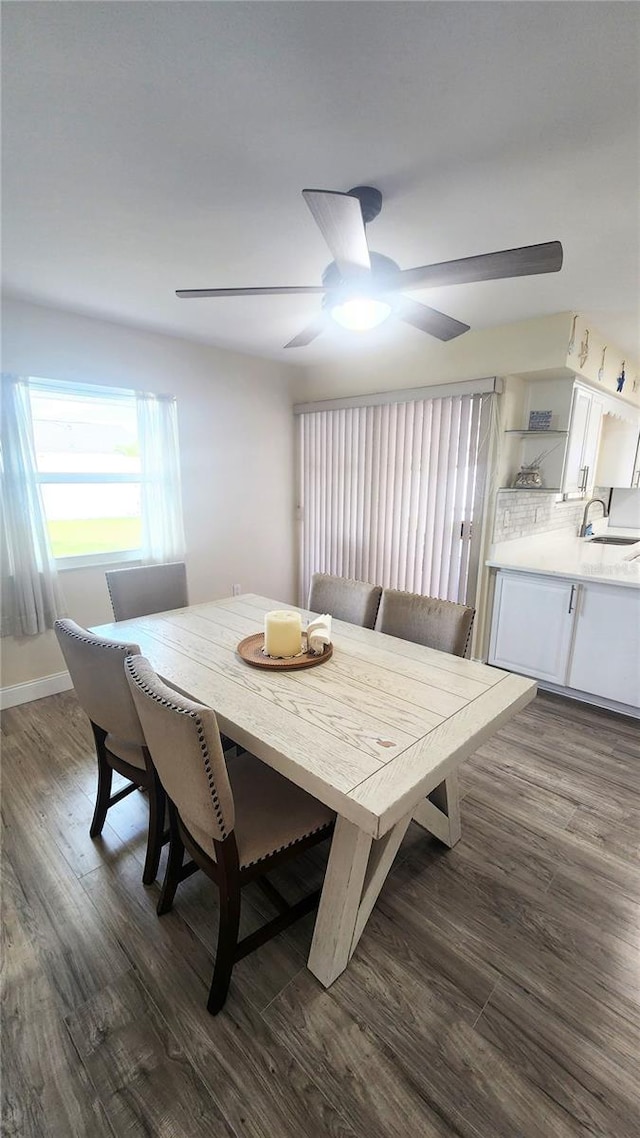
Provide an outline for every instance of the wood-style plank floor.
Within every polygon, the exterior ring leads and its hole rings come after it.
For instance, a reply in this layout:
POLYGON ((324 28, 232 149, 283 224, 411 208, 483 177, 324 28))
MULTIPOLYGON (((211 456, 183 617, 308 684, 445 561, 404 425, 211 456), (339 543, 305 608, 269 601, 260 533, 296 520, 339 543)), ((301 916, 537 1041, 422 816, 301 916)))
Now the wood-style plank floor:
MULTIPOLYGON (((205 1011, 216 926, 216 890, 201 874, 182 884, 173 912, 160 920, 154 915, 158 888, 141 885, 147 814, 146 797, 138 792, 111 809, 101 841, 88 838, 95 786, 95 765, 88 726, 71 693, 6 711, 3 721, 4 971, 2 1014, 4 1136, 161 1136, 165 1138, 414 1138, 576 1138, 636 1138, 640 1131, 640 973, 638 951, 640 884, 640 734, 637 723, 551 697, 539 697, 461 769, 463 840, 449 852, 414 826, 410 829, 348 971, 326 992, 305 968, 314 917, 308 918, 237 965, 226 1009, 214 1020, 205 1011)), ((292 900, 321 880, 327 850, 322 847, 279 875, 278 885, 292 900)), ((242 933, 272 914, 261 891, 248 889, 242 933)))

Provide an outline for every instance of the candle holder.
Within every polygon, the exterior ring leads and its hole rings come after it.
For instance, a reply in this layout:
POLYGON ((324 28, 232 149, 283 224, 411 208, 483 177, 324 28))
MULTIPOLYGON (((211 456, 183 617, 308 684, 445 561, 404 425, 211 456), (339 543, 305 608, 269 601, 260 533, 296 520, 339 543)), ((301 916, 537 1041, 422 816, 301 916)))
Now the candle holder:
POLYGON ((257 633, 243 639, 237 646, 237 653, 244 662, 255 667, 269 670, 284 671, 291 671, 315 666, 326 662, 333 654, 333 644, 325 645, 322 654, 316 655, 308 649, 306 631, 302 635, 302 651, 299 655, 292 657, 272 657, 264 654, 264 633, 257 633))

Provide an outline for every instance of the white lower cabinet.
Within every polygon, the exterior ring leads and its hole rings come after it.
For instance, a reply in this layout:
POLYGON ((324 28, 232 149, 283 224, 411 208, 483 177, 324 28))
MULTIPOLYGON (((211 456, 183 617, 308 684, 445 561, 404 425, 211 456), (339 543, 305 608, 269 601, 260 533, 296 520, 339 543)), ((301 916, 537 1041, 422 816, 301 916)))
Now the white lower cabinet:
POLYGON ((569 687, 631 706, 640 706, 640 590, 629 588, 594 584, 582 585, 578 603, 574 641, 568 679, 569 687))
POLYGON ((554 684, 635 708, 640 707, 640 589, 548 577, 518 572, 499 571, 496 580, 489 660, 491 664, 554 684))
POLYGON ((503 668, 562 685, 566 684, 575 607, 576 587, 572 583, 554 578, 518 573, 498 572, 496 584, 489 662, 503 668))

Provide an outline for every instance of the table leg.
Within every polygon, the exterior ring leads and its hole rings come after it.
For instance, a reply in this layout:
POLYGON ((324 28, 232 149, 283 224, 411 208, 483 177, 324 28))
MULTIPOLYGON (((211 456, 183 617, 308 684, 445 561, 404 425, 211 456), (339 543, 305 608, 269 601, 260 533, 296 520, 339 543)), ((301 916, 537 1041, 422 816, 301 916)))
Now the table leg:
POLYGON ((413 813, 413 820, 418 824, 430 832, 450 848, 460 840, 461 832, 458 781, 457 772, 454 771, 419 803, 413 813))
POLYGON ((310 970, 326 988, 344 971, 355 949, 403 838, 411 818, 410 813, 380 839, 374 842, 372 837, 341 816, 337 819, 308 962, 310 970))
POLYGON ((373 842, 366 873, 359 907, 356 919, 353 937, 349 954, 350 959, 355 949, 395 858, 411 820, 410 812, 381 838, 373 842))

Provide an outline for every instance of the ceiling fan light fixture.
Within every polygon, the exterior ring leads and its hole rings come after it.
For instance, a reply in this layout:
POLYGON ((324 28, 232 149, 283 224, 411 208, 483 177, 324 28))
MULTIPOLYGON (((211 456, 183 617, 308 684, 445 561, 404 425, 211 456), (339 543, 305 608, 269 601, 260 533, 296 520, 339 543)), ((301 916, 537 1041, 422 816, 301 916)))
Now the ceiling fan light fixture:
POLYGON ((331 307, 331 317, 342 327, 351 331, 369 331, 380 325, 391 315, 392 305, 386 301, 365 296, 360 297, 352 297, 331 307))

